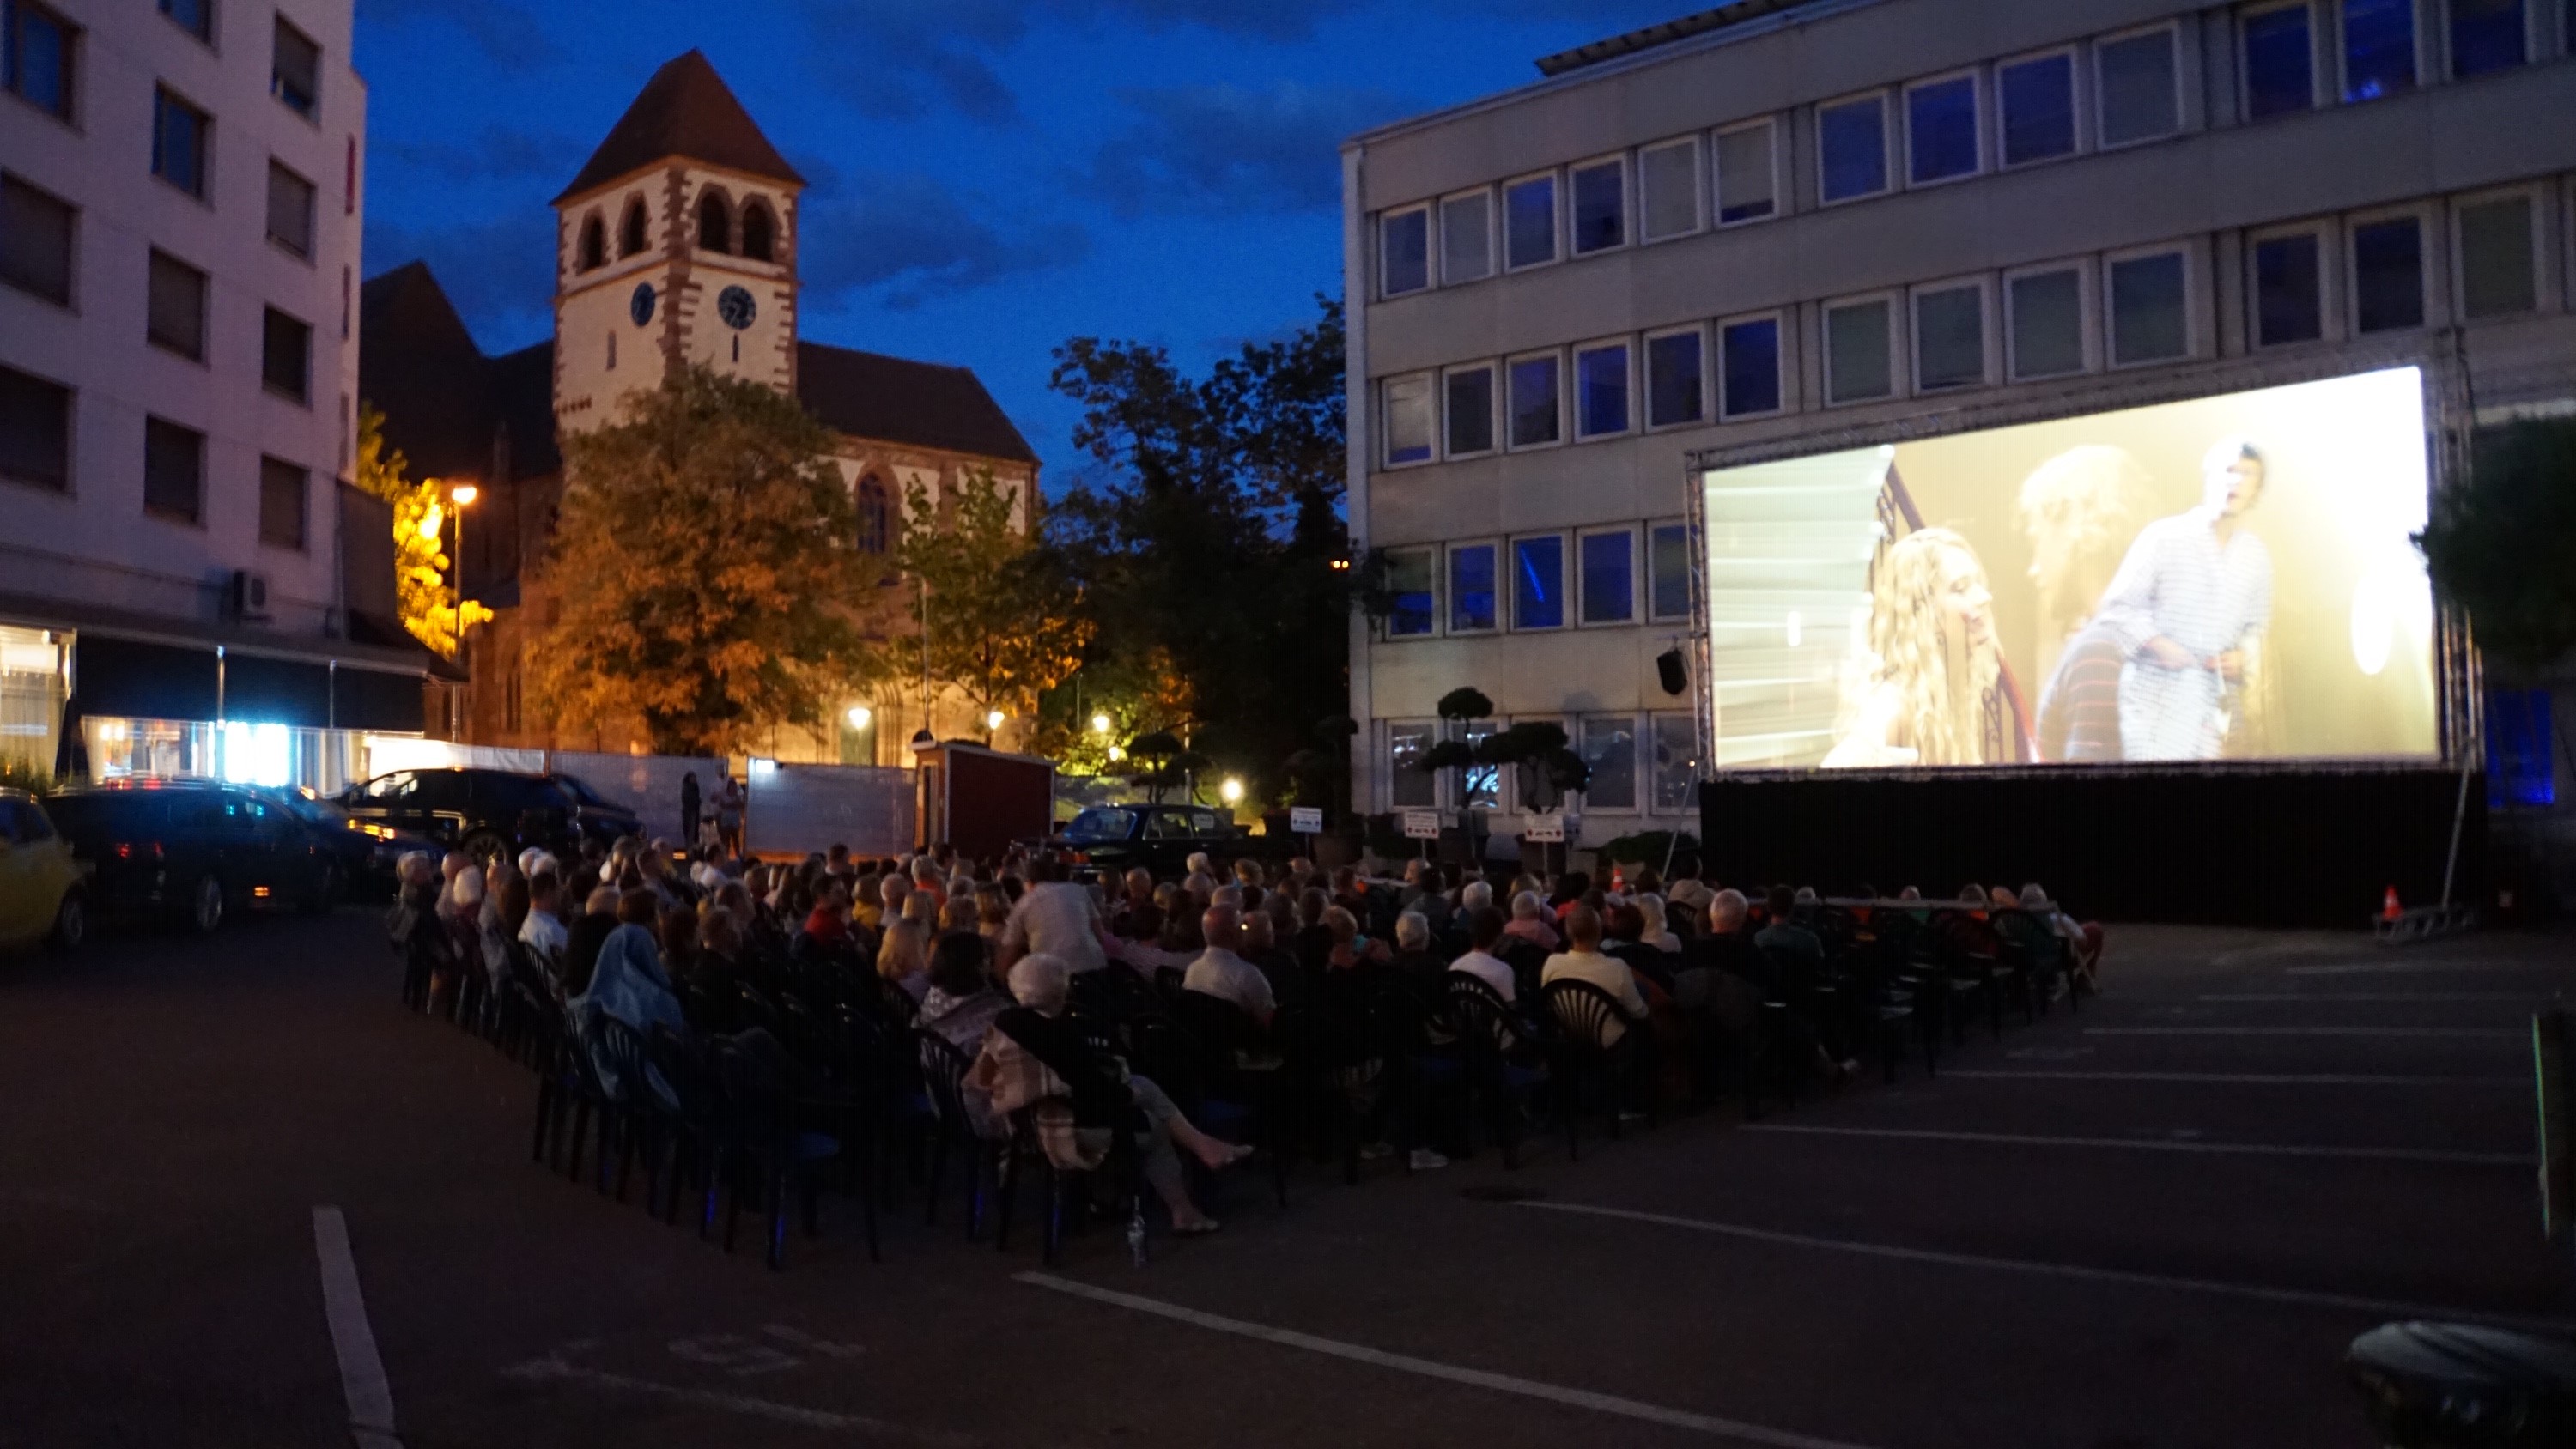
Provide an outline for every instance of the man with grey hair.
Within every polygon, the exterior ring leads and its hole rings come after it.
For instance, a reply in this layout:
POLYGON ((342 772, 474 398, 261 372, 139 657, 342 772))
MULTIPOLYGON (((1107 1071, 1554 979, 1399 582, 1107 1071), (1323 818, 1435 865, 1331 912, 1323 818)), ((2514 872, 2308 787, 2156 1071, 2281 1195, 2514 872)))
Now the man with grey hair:
POLYGON ((1230 1002, 1266 1030, 1277 1008, 1269 978, 1237 952, 1242 943, 1240 910, 1232 904, 1210 905, 1200 918, 1206 949, 1184 970, 1183 989, 1230 1002))
POLYGON ((1478 910, 1493 906, 1493 888, 1489 882, 1480 878, 1468 882, 1462 887, 1459 908, 1460 913, 1471 914, 1478 910))

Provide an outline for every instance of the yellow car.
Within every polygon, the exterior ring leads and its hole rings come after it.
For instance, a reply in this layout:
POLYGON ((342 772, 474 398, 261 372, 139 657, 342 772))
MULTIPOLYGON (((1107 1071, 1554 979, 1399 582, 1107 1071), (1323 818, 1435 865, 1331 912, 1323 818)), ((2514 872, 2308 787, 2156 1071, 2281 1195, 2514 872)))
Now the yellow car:
POLYGON ((0 787, 0 947, 41 940, 65 950, 79 947, 87 931, 82 871, 36 799, 24 791, 0 787))

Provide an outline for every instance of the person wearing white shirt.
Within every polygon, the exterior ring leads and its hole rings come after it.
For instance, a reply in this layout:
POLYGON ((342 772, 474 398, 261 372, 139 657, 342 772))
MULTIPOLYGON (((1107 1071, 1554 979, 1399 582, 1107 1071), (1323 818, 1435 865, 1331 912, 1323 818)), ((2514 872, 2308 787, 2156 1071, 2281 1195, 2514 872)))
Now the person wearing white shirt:
POLYGON ((568 946, 568 930, 561 920, 563 888, 559 877, 550 872, 535 878, 531 887, 530 908, 518 931, 518 938, 542 968, 551 971, 568 946))
POLYGON ((1505 919, 1500 911, 1487 904, 1477 908, 1469 916, 1469 937, 1471 949, 1450 963, 1449 970, 1468 974, 1484 982, 1507 1004, 1515 1000, 1516 983, 1511 967, 1491 952, 1504 936, 1505 919))
MULTIPOLYGON (((1578 905, 1566 918, 1568 950, 1549 956, 1541 972, 1543 985, 1566 979, 1584 981, 1610 994, 1631 1018, 1643 1019, 1649 1008, 1627 964, 1600 951, 1604 928, 1600 915, 1588 906, 1578 905)), ((1625 1024, 1614 1019, 1604 1026, 1602 1046, 1614 1045, 1625 1033, 1625 1024)))
POLYGON ((1266 1029, 1275 1013, 1275 997, 1266 975, 1236 952, 1241 941, 1240 912, 1235 906, 1219 904, 1206 909, 1201 919, 1206 948, 1185 970, 1182 989, 1231 1002, 1266 1029))
POLYGON ((1067 866, 1060 859, 1047 858, 1035 863, 1036 882, 1014 907, 1003 930, 998 965, 1004 971, 1024 954, 1044 954, 1059 958, 1075 974, 1101 969, 1108 964, 1094 925, 1099 916, 1089 890, 1068 880, 1067 866))

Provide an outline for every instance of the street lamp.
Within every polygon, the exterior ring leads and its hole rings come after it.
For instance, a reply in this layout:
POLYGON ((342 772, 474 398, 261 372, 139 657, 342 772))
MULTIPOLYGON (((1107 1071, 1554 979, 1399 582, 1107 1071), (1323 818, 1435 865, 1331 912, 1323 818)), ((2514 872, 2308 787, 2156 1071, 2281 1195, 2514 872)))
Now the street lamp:
POLYGON ((997 731, 1001 729, 1007 718, 1005 713, 995 709, 987 714, 985 720, 988 731, 997 731))
POLYGON ((479 489, 472 481, 453 481, 447 488, 455 532, 455 552, 453 576, 453 607, 452 618, 456 655, 467 675, 462 690, 464 702, 464 735, 472 733, 470 657, 467 653, 463 607, 465 589, 463 575, 465 564, 464 534, 465 512, 479 497, 479 489))
POLYGON ((1245 786, 1239 778, 1229 777, 1220 784, 1219 793, 1223 802, 1230 807, 1240 804, 1245 794, 1245 786))
POLYGON ((847 709, 845 717, 850 728, 855 731, 863 731, 868 727, 872 719, 872 711, 867 705, 853 705, 847 709))
POLYGON ((1095 733, 1104 735, 1110 732, 1112 722, 1109 715, 1104 712, 1093 714, 1090 721, 1091 728, 1095 733))

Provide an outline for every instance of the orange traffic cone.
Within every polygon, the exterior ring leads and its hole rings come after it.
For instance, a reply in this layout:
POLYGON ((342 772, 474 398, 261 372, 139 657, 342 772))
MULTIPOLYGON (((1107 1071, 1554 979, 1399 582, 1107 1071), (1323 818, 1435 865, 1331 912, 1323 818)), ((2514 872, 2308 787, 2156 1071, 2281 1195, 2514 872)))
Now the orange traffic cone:
POLYGON ((2382 911, 2382 920, 2394 921, 2402 917, 2402 910, 2396 890, 2392 884, 2385 889, 2382 911))

